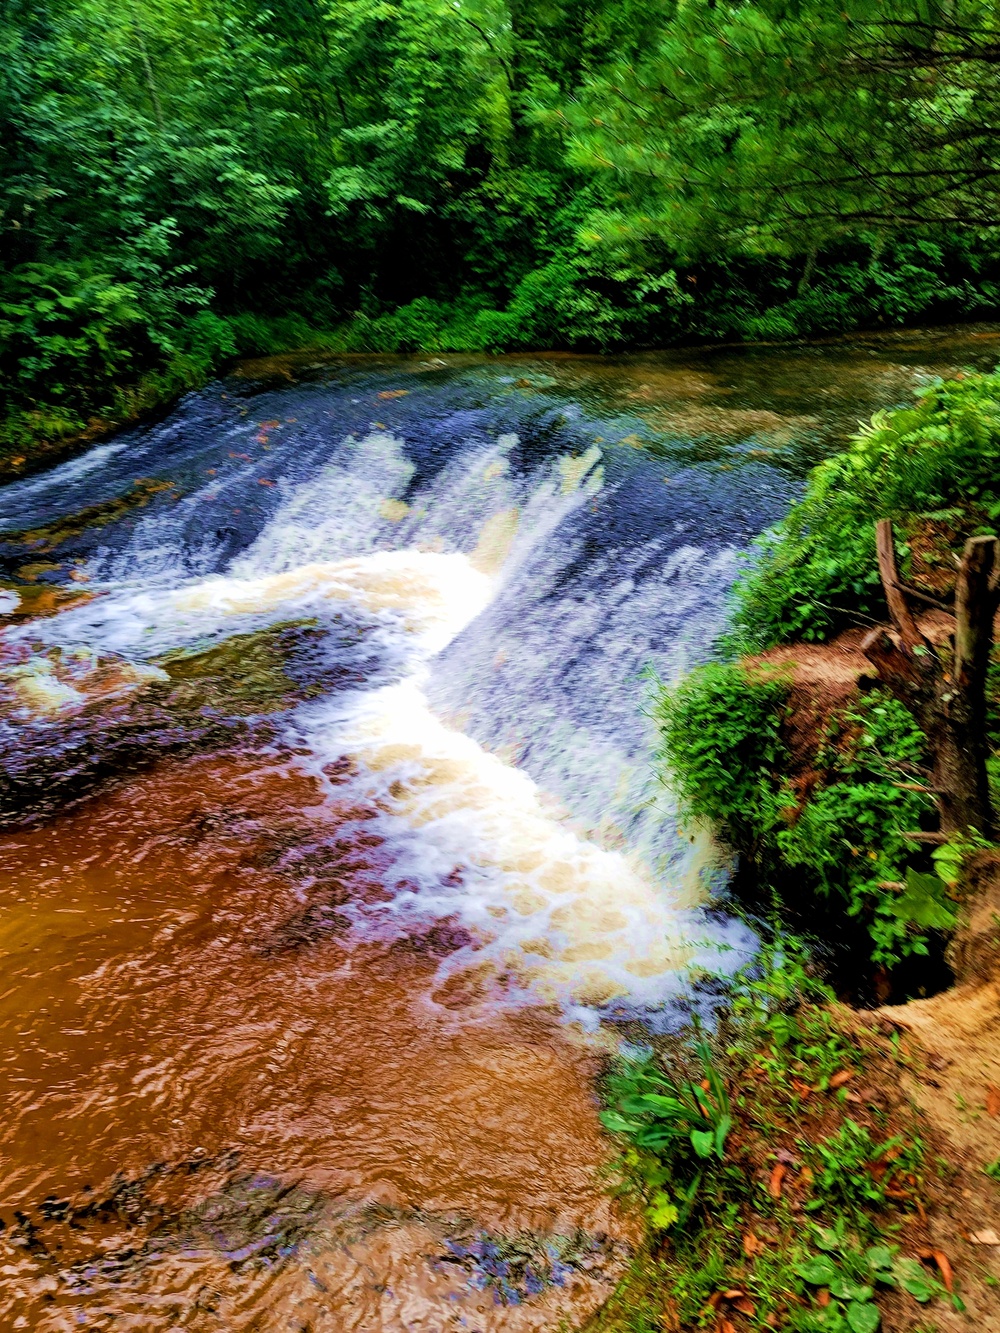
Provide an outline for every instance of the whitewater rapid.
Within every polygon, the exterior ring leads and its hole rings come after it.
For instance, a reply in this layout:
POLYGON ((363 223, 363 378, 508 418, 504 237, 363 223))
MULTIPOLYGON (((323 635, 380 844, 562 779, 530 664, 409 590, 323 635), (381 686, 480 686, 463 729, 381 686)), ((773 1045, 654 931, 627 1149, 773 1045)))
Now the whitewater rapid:
MULTIPOLYGON (((415 468, 402 437, 380 429, 344 439, 320 468, 301 481, 277 474, 275 506, 251 543, 214 573, 205 533, 197 547, 184 535, 223 489, 213 478, 187 494, 167 512, 141 519, 125 545, 95 552, 81 572, 93 599, 49 619, 8 629, 6 640, 40 646, 48 722, 86 702, 86 682, 53 679, 51 648, 66 655, 86 644, 98 673, 108 654, 129 665, 120 688, 140 689, 159 669, 156 662, 276 625, 304 623, 331 631, 325 650, 336 657, 347 625, 365 640, 370 667, 360 688, 302 702, 283 718, 282 732, 300 764, 342 801, 345 785, 376 812, 376 830, 393 852, 393 876, 384 901, 345 908, 358 939, 394 938, 447 919, 468 931, 468 943, 443 959, 430 1004, 460 984, 477 1003, 552 1003, 591 1026, 603 1010, 662 1012, 700 977, 729 974, 747 961, 754 944, 749 930, 719 914, 706 915, 699 854, 677 830, 669 799, 635 740, 645 684, 639 679, 642 619, 704 613, 706 587, 717 593, 732 577, 736 552, 728 547, 709 556, 692 544, 659 553, 655 539, 620 556, 612 579, 595 580, 587 595, 538 607, 537 591, 557 581, 574 555, 573 518, 595 508, 605 484, 600 447, 552 455, 525 475, 510 468, 519 437, 511 432, 459 452, 438 471, 431 487, 413 488, 415 468), (605 652, 593 690, 611 717, 577 721, 564 715, 545 677, 564 670, 560 656, 592 640, 605 652), (625 745, 615 736, 615 716, 629 716, 625 745), (632 680, 619 685, 625 653, 632 680)), ((690 648, 680 634, 669 667, 683 671, 690 648)), ((22 685, 23 711, 31 713, 32 691, 22 685)))

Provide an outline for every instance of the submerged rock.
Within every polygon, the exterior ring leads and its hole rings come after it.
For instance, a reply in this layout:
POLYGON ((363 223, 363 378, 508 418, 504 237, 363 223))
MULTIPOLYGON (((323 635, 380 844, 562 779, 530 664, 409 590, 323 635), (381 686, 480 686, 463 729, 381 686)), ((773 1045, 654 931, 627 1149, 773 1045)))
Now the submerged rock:
POLYGON ((47 815, 66 802, 85 795, 115 773, 143 768, 172 752, 228 743, 240 736, 266 738, 274 734, 269 719, 305 699, 355 685, 364 678, 364 662, 359 657, 348 666, 323 651, 324 632, 312 622, 296 622, 236 636, 204 648, 169 655, 153 665, 81 645, 53 645, 30 639, 0 640, 0 824, 47 815))

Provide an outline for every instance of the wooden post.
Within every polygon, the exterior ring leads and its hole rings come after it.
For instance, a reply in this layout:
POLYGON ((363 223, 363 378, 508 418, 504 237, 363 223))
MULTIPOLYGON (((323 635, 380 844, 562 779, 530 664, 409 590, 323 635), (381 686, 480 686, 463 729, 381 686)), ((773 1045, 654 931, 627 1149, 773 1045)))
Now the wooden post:
POLYGON ((965 546, 956 585, 955 608, 956 623, 954 669, 956 683, 973 685, 981 679, 984 690, 993 640, 993 619, 996 608, 996 598, 992 580, 997 552, 997 539, 991 535, 969 539, 965 546))
POLYGON ((899 581, 896 561, 892 522, 886 518, 876 524, 876 544, 879 571, 891 617, 899 632, 904 645, 908 649, 925 642, 916 624, 899 581))

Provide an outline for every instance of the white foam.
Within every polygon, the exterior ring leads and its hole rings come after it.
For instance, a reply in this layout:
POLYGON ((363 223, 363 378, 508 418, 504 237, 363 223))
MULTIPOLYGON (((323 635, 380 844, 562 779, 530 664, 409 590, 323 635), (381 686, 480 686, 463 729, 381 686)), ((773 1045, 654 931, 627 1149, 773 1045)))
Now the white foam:
POLYGON ((431 711, 416 679, 338 704, 335 700, 301 710, 297 730, 321 763, 346 754, 355 762, 354 790, 379 809, 376 826, 397 853, 395 872, 403 886, 388 903, 354 907, 355 924, 363 932, 407 933, 421 918, 455 919, 474 932, 478 944, 455 953, 442 967, 441 984, 461 973, 476 990, 502 978, 506 994, 559 1004, 575 1011, 623 998, 644 1006, 659 1005, 683 988, 692 970, 728 971, 744 963, 748 937, 740 928, 710 934, 687 885, 659 886, 641 863, 579 836, 529 777, 443 723, 431 711))

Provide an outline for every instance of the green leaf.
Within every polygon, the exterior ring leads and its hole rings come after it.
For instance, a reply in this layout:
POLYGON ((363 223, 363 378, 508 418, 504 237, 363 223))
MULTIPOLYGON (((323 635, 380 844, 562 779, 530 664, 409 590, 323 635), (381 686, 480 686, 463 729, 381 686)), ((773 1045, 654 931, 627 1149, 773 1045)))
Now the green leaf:
POLYGON ((907 891, 889 901, 888 908, 899 919, 911 922, 922 928, 948 930, 954 928, 957 918, 957 911, 941 899, 946 891, 944 882, 936 875, 926 875, 907 869, 906 875, 907 891))
POLYGON ((872 1286, 859 1284, 839 1274, 837 1278, 830 1286, 831 1293, 840 1300, 862 1302, 871 1301, 873 1294, 872 1286))
POLYGON ((690 1135, 691 1141, 697 1156, 703 1159, 709 1158, 713 1153, 715 1137, 711 1131, 693 1130, 690 1135))
POLYGON ((838 1271, 831 1259, 824 1255, 820 1255, 811 1258, 797 1265, 795 1269, 796 1274, 812 1285, 821 1286, 829 1286, 837 1279, 838 1271))
POLYGON ((893 1264, 893 1252, 889 1247, 882 1245, 871 1246, 864 1254, 871 1268, 877 1272, 891 1269, 893 1264))
POLYGON ((602 1111, 598 1117, 605 1128, 614 1133, 635 1133, 640 1127, 636 1122, 627 1119, 614 1111, 602 1111))
POLYGON ((880 1324, 880 1313, 877 1306, 870 1302, 865 1302, 854 1300, 847 1306, 846 1317, 851 1333, 875 1333, 880 1324))
POLYGON ((899 1258, 893 1266, 893 1272, 901 1287, 921 1303, 929 1302, 936 1294, 936 1284, 928 1276, 918 1261, 910 1258, 899 1258))
POLYGON ((650 1226, 658 1230, 665 1230, 675 1224, 679 1216, 678 1210, 671 1200, 669 1195, 663 1191, 657 1191, 654 1195, 650 1205, 647 1210, 647 1216, 650 1226))
POLYGON ((721 1159, 724 1155, 724 1148, 726 1139, 732 1126, 732 1118, 726 1114, 720 1120, 716 1127, 715 1134, 715 1147, 716 1155, 721 1159))

